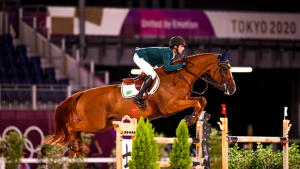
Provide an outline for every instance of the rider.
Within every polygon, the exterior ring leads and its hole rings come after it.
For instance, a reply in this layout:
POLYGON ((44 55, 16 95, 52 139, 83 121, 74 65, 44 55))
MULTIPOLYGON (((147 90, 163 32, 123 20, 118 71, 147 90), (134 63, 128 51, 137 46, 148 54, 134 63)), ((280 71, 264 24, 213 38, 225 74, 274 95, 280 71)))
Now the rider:
POLYGON ((179 64, 175 65, 170 65, 170 61, 174 61, 175 55, 180 54, 183 52, 185 46, 187 45, 182 37, 178 36, 176 36, 171 38, 169 43, 169 47, 161 47, 137 48, 135 49, 136 53, 134 55, 133 59, 137 66, 147 75, 143 82, 143 83, 139 92, 135 97, 133 100, 134 103, 139 104, 139 108, 143 108, 147 107, 143 100, 143 95, 151 83, 155 78, 157 74, 156 73, 153 68, 155 66, 159 64, 163 64, 165 69, 167 72, 179 70, 188 65, 185 61, 179 64))

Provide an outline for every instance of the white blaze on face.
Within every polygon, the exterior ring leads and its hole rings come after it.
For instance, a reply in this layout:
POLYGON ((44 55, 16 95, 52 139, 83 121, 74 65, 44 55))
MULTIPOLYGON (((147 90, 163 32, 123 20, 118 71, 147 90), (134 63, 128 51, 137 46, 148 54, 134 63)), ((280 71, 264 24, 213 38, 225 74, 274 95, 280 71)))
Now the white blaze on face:
MULTIPOLYGON (((230 95, 229 91, 230 89, 225 87, 227 87, 226 81, 224 84, 225 89, 227 89, 225 92, 225 94, 230 95)), ((231 73, 231 77, 233 77, 232 72, 229 73, 231 73)))

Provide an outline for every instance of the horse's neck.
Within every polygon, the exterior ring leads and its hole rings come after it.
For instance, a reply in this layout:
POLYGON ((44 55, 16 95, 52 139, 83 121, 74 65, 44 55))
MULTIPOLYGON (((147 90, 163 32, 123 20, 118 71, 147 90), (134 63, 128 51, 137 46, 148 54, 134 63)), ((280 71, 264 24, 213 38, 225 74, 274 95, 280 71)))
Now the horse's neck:
MULTIPOLYGON (((198 56, 198 58, 191 58, 191 60, 190 62, 194 64, 194 66, 189 68, 188 67, 189 71, 190 71, 199 76, 201 76, 206 73, 210 73, 211 67, 212 65, 216 64, 216 60, 217 61, 214 56, 215 55, 209 55, 207 56, 198 56)), ((199 78, 196 76, 191 74, 186 71, 185 72, 185 76, 189 77, 190 81, 188 82, 193 83, 199 78)))
MULTIPOLYGON (((206 73, 209 73, 212 65, 215 64, 217 60, 214 55, 209 55, 197 56, 193 58, 188 58, 188 60, 187 61, 192 63, 195 65, 192 67, 190 67, 190 64, 187 66, 189 71, 190 71, 199 76, 201 76, 206 73)), ((174 84, 177 78, 180 82, 179 78, 180 79, 182 79, 179 74, 180 73, 188 82, 189 84, 193 84, 198 78, 198 77, 193 75, 189 73, 185 70, 180 70, 178 74, 178 72, 166 73, 163 67, 156 69, 157 74, 159 75, 162 80, 160 81, 163 83, 171 80, 174 84)))

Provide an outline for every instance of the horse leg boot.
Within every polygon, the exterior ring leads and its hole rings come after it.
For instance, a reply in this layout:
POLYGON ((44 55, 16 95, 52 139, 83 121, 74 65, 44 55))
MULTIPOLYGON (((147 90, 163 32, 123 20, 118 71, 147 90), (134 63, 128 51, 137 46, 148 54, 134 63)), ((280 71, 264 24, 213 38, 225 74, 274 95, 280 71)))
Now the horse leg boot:
POLYGON ((146 92, 147 89, 152 82, 153 80, 151 75, 148 75, 143 82, 143 83, 139 92, 135 97, 133 100, 134 103, 139 104, 140 109, 141 108, 143 108, 147 107, 143 100, 143 96, 144 92, 146 92))
POLYGON ((74 138, 75 142, 73 147, 70 148, 71 150, 75 152, 75 155, 74 153, 73 157, 77 157, 82 153, 84 152, 83 144, 81 138, 81 132, 77 131, 75 132, 74 133, 74 138))
POLYGON ((68 157, 66 156, 73 157, 77 157, 82 153, 84 152, 83 143, 80 141, 71 141, 69 145, 68 146, 68 150, 65 152, 64 152, 63 156, 68 157))
POLYGON ((77 131, 74 131, 73 125, 78 123, 67 122, 66 125, 69 133, 70 139, 71 140, 68 146, 68 150, 62 155, 64 156, 73 157, 77 157, 83 152, 84 152, 83 146, 81 138, 81 132, 77 131))
POLYGON ((196 120, 198 120, 200 116, 197 112, 193 112, 191 116, 189 116, 189 115, 184 118, 184 120, 187 126, 189 126, 193 124, 195 124, 196 120))

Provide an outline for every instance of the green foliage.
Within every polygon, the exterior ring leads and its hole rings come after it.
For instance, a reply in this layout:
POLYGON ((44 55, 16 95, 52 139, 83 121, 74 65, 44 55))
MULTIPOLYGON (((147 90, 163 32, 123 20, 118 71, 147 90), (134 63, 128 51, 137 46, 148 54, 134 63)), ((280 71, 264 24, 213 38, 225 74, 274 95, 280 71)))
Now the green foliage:
MULTIPOLYGON (((37 151, 37 157, 39 161, 39 165, 38 165, 37 169, 41 169, 54 168, 58 169, 62 168, 62 164, 67 162, 62 158, 62 154, 67 150, 66 147, 58 146, 54 146, 46 144, 45 143, 40 151, 37 151), (45 164, 43 160, 44 159, 46 160, 45 164)), ((46 136, 45 139, 47 139, 51 136, 46 136)))
MULTIPOLYGON (((82 169, 87 168, 87 163, 84 163, 82 162, 84 157, 85 157, 86 149, 84 154, 83 152, 78 158, 77 156, 76 161, 72 162, 70 162, 68 168, 71 169, 82 169)), ((90 146, 91 142, 91 137, 92 137, 96 134, 91 133, 81 132, 81 137, 84 145, 90 146)))
POLYGON ((293 166, 297 166, 298 168, 299 169, 300 167, 300 152, 298 142, 294 142, 291 146, 290 148, 289 146, 289 168, 293 168, 293 166))
MULTIPOLYGON (((111 151, 110 157, 112 158, 116 158, 116 147, 114 147, 111 151)), ((108 163, 108 168, 111 169, 115 169, 116 167, 116 163, 115 162, 112 162, 108 163)), ((115 140, 115 144, 116 146, 116 142, 115 140)))
MULTIPOLYGON (((157 161, 160 161, 164 158, 168 158, 168 153, 165 148, 166 148, 166 145, 168 144, 162 143, 158 144, 157 143, 157 147, 159 155, 159 160, 157 161)), ((159 133, 155 132, 154 135, 156 137, 165 137, 164 133, 159 133)))
POLYGON ((81 136, 83 144, 88 145, 86 146, 90 146, 91 142, 91 137, 96 136, 94 135, 96 134, 92 133, 81 132, 81 136))
POLYGON ((210 157, 210 162, 211 168, 217 169, 221 169, 222 167, 222 135, 221 131, 220 131, 215 128, 211 128, 210 140, 209 141, 211 144, 210 151, 209 149, 210 157))
POLYGON ((184 121, 181 121, 177 129, 176 130, 176 135, 177 139, 174 139, 174 142, 172 148, 173 153, 170 156, 170 166, 167 168, 172 169, 179 169, 177 168, 184 169, 190 169, 192 161, 190 155, 190 145, 191 145, 188 141, 189 137, 188 128, 185 123, 184 121))
POLYGON ((151 149, 151 157, 150 161, 151 161, 148 167, 150 169, 158 169, 160 168, 158 163, 157 162, 159 159, 158 147, 157 142, 158 141, 154 140, 154 134, 155 130, 152 126, 152 125, 149 121, 149 119, 147 119, 146 126, 147 131, 148 129, 151 149))
MULTIPOLYGON (((165 149, 165 148, 167 144, 165 144, 159 143, 161 144, 157 144, 157 148, 159 156, 159 160, 157 161, 161 161, 162 158, 168 158, 168 153, 165 149)), ((116 158, 116 147, 114 147, 111 151, 110 157, 115 158, 116 158)), ((112 163, 108 163, 109 169, 115 169, 116 167, 116 163, 114 162, 112 163)), ((159 133, 155 132, 154 135, 156 137, 165 137, 164 133, 159 133)))
POLYGON ((82 153, 80 156, 75 158, 75 161, 70 162, 68 166, 68 169, 83 169, 87 168, 87 163, 83 163, 82 161, 83 161, 84 156, 82 153))
POLYGON ((154 130, 148 120, 146 124, 145 123, 143 117, 141 117, 137 125, 135 138, 133 142, 132 148, 131 159, 129 162, 129 168, 132 169, 154 169, 158 168, 159 169, 159 165, 156 162, 157 158, 158 160, 158 155, 157 146, 154 146, 154 142, 156 144, 158 143, 153 139, 154 135, 154 130))
MULTIPOLYGON (((256 151, 252 150, 249 150, 239 149, 237 142, 234 147, 230 148, 229 149, 229 159, 228 168, 238 168, 245 169, 243 168, 252 169, 268 169, 270 168, 275 169, 279 169, 283 168, 283 152, 279 150, 277 152, 273 152, 272 147, 274 146, 270 145, 265 148, 264 149, 262 143, 258 143, 256 151)), ((299 147, 295 141, 289 148, 289 168, 294 169, 299 169, 300 167, 300 163, 299 165, 300 160, 299 147)))
MULTIPOLYGON (((68 160, 64 160, 68 158, 62 158, 62 154, 67 150, 67 147, 58 146, 54 146, 46 144, 44 144, 42 149, 41 150, 37 152, 37 157, 39 161, 39 165, 38 165, 37 169, 44 169, 53 168, 58 169, 62 168, 62 165, 68 165, 68 169, 83 169, 87 167, 87 163, 83 163, 82 161, 84 157, 84 153, 83 153, 78 157, 77 157, 71 162, 66 161, 68 160), (43 159, 47 160, 46 163, 43 159)), ((89 146, 91 142, 91 137, 95 135, 96 134, 82 132, 81 135, 82 140, 84 145, 85 143, 88 147, 89 146)), ((47 136, 45 139, 49 138, 51 136, 47 136)))
POLYGON ((9 134, 5 136, 3 140, 0 141, 0 144, 1 156, 5 158, 6 168, 9 169, 13 169, 17 168, 19 163, 20 163, 20 160, 25 153, 23 151, 26 137, 24 135, 20 136, 19 135, 18 133, 14 131, 15 132, 10 132, 9 134))

